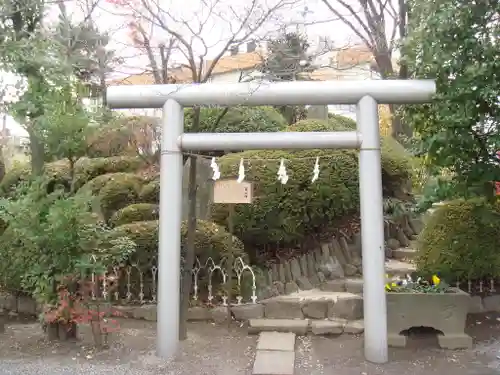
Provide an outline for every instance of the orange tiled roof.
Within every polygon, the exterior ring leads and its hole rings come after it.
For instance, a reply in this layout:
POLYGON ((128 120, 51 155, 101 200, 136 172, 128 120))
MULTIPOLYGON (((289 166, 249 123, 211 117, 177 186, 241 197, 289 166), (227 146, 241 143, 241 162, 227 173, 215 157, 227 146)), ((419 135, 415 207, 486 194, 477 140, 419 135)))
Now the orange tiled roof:
MULTIPOLYGON (((217 63, 213 71, 213 74, 221 74, 233 71, 240 70, 244 70, 251 69, 256 67, 264 62, 264 57, 261 53, 257 52, 250 52, 248 53, 242 53, 230 56, 223 56, 217 63)), ((213 60, 207 60, 206 63, 206 67, 209 67, 213 62, 213 60)))
MULTIPOLYGON (((252 52, 248 53, 241 53, 234 55, 224 56, 220 58, 212 72, 212 74, 221 74, 239 70, 245 70, 255 68, 263 62, 263 55, 257 52, 252 52)), ((114 80, 108 84, 110 85, 144 85, 155 84, 154 77, 151 72, 146 72, 146 73, 131 75, 122 79, 114 80)), ((177 83, 187 83, 192 81, 192 74, 190 69, 186 67, 182 67, 180 68, 170 69, 169 74, 177 83)), ((204 67, 208 68, 213 62, 213 60, 207 60, 204 67)))
POLYGON ((336 57, 337 63, 339 67, 345 67, 363 64, 370 63, 374 60, 372 51, 364 45, 356 45, 350 48, 343 49, 338 52, 336 57))
MULTIPOLYGON (((240 53, 235 55, 223 56, 217 63, 211 74, 222 74, 240 70, 246 70, 255 68, 263 62, 264 56, 259 52, 250 52, 248 53, 240 53)), ((356 45, 350 48, 341 50, 337 52, 336 57, 337 68, 345 68, 353 66, 372 63, 374 60, 372 52, 365 45, 356 45)), ((113 81, 108 84, 112 85, 144 85, 155 84, 153 75, 150 71, 145 73, 132 75, 125 78, 113 81)), ((333 68, 321 68, 312 72, 306 74, 309 79, 316 80, 336 80, 345 78, 342 71, 337 71, 333 68)), ((169 73, 176 83, 188 83, 192 80, 190 68, 182 67, 181 68, 171 69, 169 73)), ((206 60, 205 67, 210 66, 213 60, 206 60)))
MULTIPOLYGON (((150 85, 156 83, 152 72, 147 72, 139 74, 134 74, 121 79, 117 79, 112 81, 107 84, 110 85, 150 85)), ((182 67, 180 68, 170 69, 169 74, 171 78, 178 82, 184 82, 186 83, 191 81, 191 71, 186 68, 182 67)))
POLYGON ((334 68, 326 67, 327 68, 323 68, 317 69, 311 72, 301 74, 301 76, 310 80, 319 81, 333 80, 337 80, 342 79, 343 75, 342 72, 335 69, 334 68))

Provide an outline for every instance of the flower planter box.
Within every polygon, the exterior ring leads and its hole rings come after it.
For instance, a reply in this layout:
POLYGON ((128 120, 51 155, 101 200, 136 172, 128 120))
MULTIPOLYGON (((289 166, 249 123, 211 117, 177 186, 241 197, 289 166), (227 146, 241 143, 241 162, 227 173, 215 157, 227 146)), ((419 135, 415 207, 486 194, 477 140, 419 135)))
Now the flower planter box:
POLYGON ((47 323, 45 328, 47 335, 48 340, 53 341, 58 340, 63 341, 67 341, 72 339, 76 339, 77 330, 77 326, 75 322, 67 323, 53 322, 55 323, 47 323))
POLYGON ((406 346, 407 337, 401 334, 402 331, 415 327, 430 327, 443 333, 443 335, 438 335, 438 341, 441 348, 451 349, 468 348, 472 346, 472 338, 465 333, 466 319, 470 303, 470 295, 456 288, 451 288, 449 293, 427 293, 393 292, 386 293, 387 301, 387 314, 388 342, 389 346, 398 347, 406 346))
POLYGON ((7 318, 6 314, 4 310, 0 308, 0 333, 4 333, 5 331, 5 326, 7 318))
POLYGON ((71 339, 76 339, 77 333, 77 327, 76 323, 72 322, 68 322, 70 323, 59 323, 59 340, 64 341, 73 340, 71 339))
POLYGON ((59 339, 59 324, 57 323, 47 323, 44 328, 45 331, 47 335, 47 339, 50 341, 54 341, 59 339))

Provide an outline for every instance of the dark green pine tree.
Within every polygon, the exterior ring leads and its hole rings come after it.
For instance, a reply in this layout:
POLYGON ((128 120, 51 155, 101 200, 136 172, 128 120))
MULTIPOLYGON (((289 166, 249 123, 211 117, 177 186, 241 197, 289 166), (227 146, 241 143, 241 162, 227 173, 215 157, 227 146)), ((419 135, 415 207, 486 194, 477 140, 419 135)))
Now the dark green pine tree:
POLYGON ((105 80, 107 74, 112 71, 113 66, 119 63, 121 59, 117 57, 113 51, 106 48, 110 40, 108 35, 98 30, 94 23, 90 14, 83 22, 76 24, 72 23, 66 13, 65 5, 62 2, 59 7, 61 11, 58 25, 54 33, 54 39, 58 41, 62 48, 62 53, 66 56, 68 65, 70 64, 74 73, 79 80, 88 87, 89 92, 89 96, 96 97, 101 96, 106 87, 105 80))
MULTIPOLYGON (((312 63, 312 58, 307 52, 310 46, 307 37, 297 32, 285 32, 277 38, 268 42, 268 47, 269 53, 264 63, 261 68, 261 72, 264 73, 265 77, 274 81, 294 81, 308 79, 304 74, 313 70, 312 63)), ((305 106, 277 106, 276 108, 285 118, 290 125, 305 117, 305 106)))

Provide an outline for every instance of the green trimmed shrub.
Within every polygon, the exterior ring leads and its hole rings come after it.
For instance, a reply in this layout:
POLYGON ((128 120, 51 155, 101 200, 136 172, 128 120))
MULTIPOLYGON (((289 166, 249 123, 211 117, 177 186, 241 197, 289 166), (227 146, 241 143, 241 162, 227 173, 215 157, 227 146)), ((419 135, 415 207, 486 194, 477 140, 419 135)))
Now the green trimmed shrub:
POLYGON ((6 197, 10 196, 18 185, 24 181, 26 181, 29 179, 31 172, 31 168, 29 164, 21 164, 17 165, 6 173, 4 177, 0 183, 0 191, 1 195, 6 197))
POLYGON ((342 127, 348 130, 356 130, 356 122, 352 119, 351 118, 336 114, 330 113, 328 115, 328 121, 329 123, 338 127, 338 130, 344 130, 340 128, 342 127))
POLYGON ((159 125, 160 119, 154 117, 142 116, 121 116, 113 119, 97 129, 88 139, 88 156, 95 158, 101 157, 126 156, 137 156, 137 149, 134 142, 145 135, 148 129, 153 129, 159 125))
POLYGON ((111 218, 110 223, 114 227, 135 222, 144 221, 150 221, 159 219, 159 207, 157 204, 143 203, 136 203, 125 207, 116 212, 111 218))
MULTIPOLYGON (((109 173, 128 172, 134 172, 144 166, 144 160, 139 157, 125 157, 93 158, 81 158, 75 164, 75 178, 74 185, 75 191, 91 180, 98 176, 109 173)), ((29 180, 31 176, 31 168, 30 164, 22 164, 14 168, 8 172, 0 183, 0 193, 2 196, 9 197, 20 183, 29 180)), ((68 161, 64 159, 45 164, 44 176, 48 177, 48 181, 59 182, 66 184, 70 184, 70 170, 68 161)))
MULTIPOLYGON (((279 150, 275 151, 248 151, 224 156, 218 160, 223 177, 236 176, 241 157, 246 160, 246 179, 254 182, 256 200, 251 205, 237 205, 234 217, 235 233, 247 246, 277 244, 284 245, 293 245, 329 232, 336 223, 343 218, 359 212, 358 152, 354 150, 318 150, 288 151, 279 150), (280 185, 276 175, 281 158, 285 159, 287 172, 290 178, 286 185, 280 185), (316 156, 320 158, 320 171, 319 178, 315 183, 311 183, 316 156), (260 161, 254 159, 273 159, 270 161, 260 161)), ((389 197, 394 196, 400 186, 407 186, 410 178, 409 156, 394 152, 391 140, 384 139, 382 143, 382 159, 384 194, 389 197)), ((290 126, 287 131, 322 131, 343 129, 345 125, 334 121, 304 120, 290 126)), ((224 205, 213 205, 212 219, 218 223, 225 224, 229 212, 224 205)))
MULTIPOLYGON (((144 221, 127 224, 116 227, 113 231, 113 235, 119 237, 126 236, 136 243, 137 249, 131 261, 142 265, 151 263, 157 258, 158 250, 158 220, 144 221)), ((195 252, 201 263, 204 263, 210 256, 217 264, 224 257, 229 256, 229 243, 230 235, 225 228, 218 225, 212 222, 198 220, 195 238, 195 252)), ((237 238, 233 236, 233 244, 232 253, 236 257, 245 255, 242 242, 237 238)), ((187 238, 187 225, 183 221, 181 233, 181 253, 184 257, 187 238)))
MULTIPOLYGON (((200 128, 196 132, 271 132, 283 130, 286 126, 286 121, 280 113, 271 107, 257 107, 238 106, 231 107, 223 117, 216 128, 213 127, 223 110, 220 108, 202 108, 200 115, 200 128)), ((191 132, 192 124, 193 109, 185 109, 185 128, 186 132, 191 132)))
POLYGON ((160 186, 160 181, 158 180, 155 180, 151 181, 143 187, 140 193, 140 197, 139 197, 141 202, 151 203, 155 203, 158 204, 159 202, 160 186))
POLYGON ((442 206, 438 207, 428 219, 423 230, 419 236, 417 266, 421 272, 431 274, 439 274, 446 280, 453 282, 458 279, 463 280, 470 279, 475 280, 488 277, 500 277, 500 204, 492 204, 481 198, 476 198, 469 200, 457 200, 449 202, 442 206))
POLYGON ((100 191, 98 196, 101 212, 105 219, 108 221, 115 212, 131 204, 138 202, 139 192, 141 188, 141 184, 136 175, 123 174, 119 177, 113 178, 109 180, 100 191))
MULTIPOLYGON (((0 195, 10 198, 18 186, 23 182, 29 181, 31 177, 31 166, 28 162, 27 164, 21 164, 17 165, 8 172, 5 175, 0 184, 0 195)), ((54 183, 69 184, 70 176, 69 164, 67 160, 60 160, 53 162, 45 164, 44 176, 47 177, 46 184, 54 183)))
POLYGON ((128 180, 135 180, 139 184, 143 184, 144 180, 141 176, 131 173, 108 173, 96 177, 89 181, 84 185, 80 188, 78 192, 86 193, 89 192, 93 195, 98 194, 101 189, 111 180, 121 180, 119 181, 128 180))
POLYGON ((6 171, 6 166, 4 162, 4 160, 0 159, 0 181, 2 180, 5 175, 5 174, 7 170, 6 171))
POLYGON ((1 219, 0 220, 0 236, 2 236, 8 227, 8 223, 1 219))
POLYGON ((135 172, 139 169, 144 166, 145 163, 143 159, 139 157, 118 156, 114 157, 104 158, 81 159, 77 162, 74 185, 75 183, 75 190, 77 190, 86 183, 98 176, 110 173, 127 172, 135 172))

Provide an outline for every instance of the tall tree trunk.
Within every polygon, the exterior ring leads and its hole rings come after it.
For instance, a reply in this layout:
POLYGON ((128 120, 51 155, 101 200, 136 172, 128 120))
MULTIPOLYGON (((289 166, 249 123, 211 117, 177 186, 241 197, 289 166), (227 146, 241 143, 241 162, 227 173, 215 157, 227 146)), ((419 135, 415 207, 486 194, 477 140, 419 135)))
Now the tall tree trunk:
POLYGON ((30 124, 27 130, 29 135, 31 156, 31 163, 32 175, 36 177, 37 176, 41 176, 43 172, 45 155, 44 147, 41 141, 35 132, 33 128, 34 124, 30 124))
MULTIPOLYGON (((392 105, 390 106, 393 122, 393 132, 392 137, 403 143, 413 136, 413 130, 408 126, 402 122, 400 117, 396 113, 398 110, 399 106, 392 105), (398 133, 395 132, 396 129, 398 133)), ((402 41, 406 38, 407 32, 407 27, 408 5, 406 0, 398 0, 399 6, 399 30, 400 38, 402 41)), ((398 79, 404 80, 409 78, 408 66, 404 59, 402 48, 400 48, 401 54, 400 58, 398 79)))
MULTIPOLYGON (((195 242, 197 219, 196 211, 197 203, 197 156, 189 156, 190 164, 188 180, 188 209, 187 238, 186 249, 182 279, 181 295, 180 314, 179 339, 184 341, 187 337, 187 313, 189 308, 190 294, 192 287, 192 270, 195 259, 195 242)), ((200 108, 195 106, 193 116, 193 132, 198 131, 200 122, 200 108)))
MULTIPOLYGON (((412 137, 412 129, 406 126, 405 125, 397 114, 399 106, 393 104, 389 104, 389 108, 391 115, 392 120, 391 129, 391 136, 395 139, 402 143, 407 139, 412 137)), ((383 79, 389 79, 400 78, 401 69, 397 77, 395 73, 390 59, 388 54, 384 53, 375 56, 375 58, 379 73, 383 79)))

